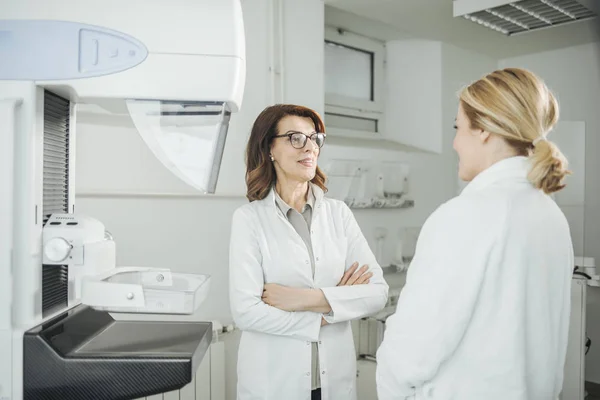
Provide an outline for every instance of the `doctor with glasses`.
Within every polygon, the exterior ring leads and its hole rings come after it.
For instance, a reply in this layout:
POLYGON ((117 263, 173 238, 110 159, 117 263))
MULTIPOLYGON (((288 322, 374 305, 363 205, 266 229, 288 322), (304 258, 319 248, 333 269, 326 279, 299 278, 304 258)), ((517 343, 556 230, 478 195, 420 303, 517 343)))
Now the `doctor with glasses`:
POLYGON ((293 105, 275 105, 265 109, 254 122, 246 151, 246 178, 248 203, 237 209, 233 215, 230 246, 230 306, 235 323, 243 331, 238 353, 237 378, 237 399, 287 400, 356 400, 356 356, 350 321, 378 312, 387 303, 388 287, 378 264, 350 209, 343 202, 326 197, 325 175, 318 167, 318 158, 326 137, 324 124, 317 113, 305 107, 293 105))

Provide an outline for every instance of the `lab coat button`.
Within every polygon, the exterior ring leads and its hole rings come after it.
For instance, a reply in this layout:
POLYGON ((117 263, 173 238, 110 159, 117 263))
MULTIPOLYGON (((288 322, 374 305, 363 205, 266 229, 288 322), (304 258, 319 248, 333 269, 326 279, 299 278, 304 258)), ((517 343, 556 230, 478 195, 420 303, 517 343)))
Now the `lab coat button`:
POLYGON ((325 375, 326 372, 324 371, 322 371, 322 375, 325 375))
POLYGON ((307 371, 306 376, 310 376, 310 372, 308 372, 307 371))
POLYGON ((316 261, 319 261, 319 257, 316 257, 316 261))
POLYGON ((307 341, 306 344, 309 345, 312 343, 309 341, 307 341))
POLYGON ((305 263, 308 264, 309 262, 309 260, 306 260, 305 263))

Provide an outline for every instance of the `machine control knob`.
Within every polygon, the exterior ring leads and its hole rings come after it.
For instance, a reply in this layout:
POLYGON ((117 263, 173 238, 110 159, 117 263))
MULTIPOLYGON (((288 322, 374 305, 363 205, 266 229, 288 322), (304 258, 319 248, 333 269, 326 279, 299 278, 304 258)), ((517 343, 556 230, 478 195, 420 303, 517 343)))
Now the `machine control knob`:
POLYGON ((60 262, 66 259, 69 255, 73 247, 72 245, 63 238, 57 238, 59 237, 50 239, 45 245, 44 250, 45 254, 48 259, 54 262, 60 262))

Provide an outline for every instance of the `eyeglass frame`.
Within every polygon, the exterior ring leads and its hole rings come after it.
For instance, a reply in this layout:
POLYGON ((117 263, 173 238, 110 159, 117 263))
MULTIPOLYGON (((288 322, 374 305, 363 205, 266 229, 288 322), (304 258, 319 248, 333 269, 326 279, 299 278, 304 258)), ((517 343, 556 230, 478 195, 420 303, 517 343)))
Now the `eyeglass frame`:
POLYGON ((298 149, 304 149, 309 140, 313 141, 313 143, 317 144, 317 145, 319 149, 322 148, 325 142, 326 137, 326 133, 319 132, 315 132, 309 135, 306 134, 302 132, 296 131, 290 131, 285 134, 273 136, 273 139, 277 138, 288 137, 290 144, 293 148, 298 149), (303 146, 299 148, 293 146, 292 141, 292 136, 296 134, 299 134, 304 135, 306 139, 305 140, 303 146), (318 144, 312 139, 317 135, 323 135, 323 142, 321 146, 318 146, 318 144))

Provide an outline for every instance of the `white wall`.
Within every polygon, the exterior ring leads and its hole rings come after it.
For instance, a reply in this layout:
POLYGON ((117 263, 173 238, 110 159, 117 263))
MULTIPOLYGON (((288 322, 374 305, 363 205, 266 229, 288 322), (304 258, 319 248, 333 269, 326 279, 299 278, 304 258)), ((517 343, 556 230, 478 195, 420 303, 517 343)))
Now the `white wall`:
MULTIPOLYGON (((600 158, 597 154, 600 150, 600 112, 600 53, 598 44, 589 44, 510 59, 501 60, 499 66, 504 67, 512 66, 528 68, 540 75, 557 95, 560 107, 560 119, 564 121, 583 121, 585 125, 585 205, 563 206, 563 210, 569 219, 573 233, 575 248, 583 255, 596 258, 596 263, 600 262, 600 187, 600 181, 598 173, 600 169, 600 158)), ((596 288, 588 288, 588 314, 587 319, 588 335, 592 341, 592 347, 586 358, 586 379, 600 384, 600 290, 596 288)), ((548 137, 552 139, 552 132, 548 137)))
POLYGON ((395 40, 387 43, 387 108, 396 107, 399 109, 387 113, 385 119, 386 129, 399 131, 397 135, 403 144, 416 147, 431 152, 440 153, 446 150, 443 133, 445 129, 439 130, 444 126, 442 114, 443 110, 442 82, 443 74, 443 43, 427 40, 395 40))
MULTIPOLYGON (((449 148, 451 149, 455 131, 453 127, 455 123, 455 119, 459 103, 458 99, 458 95, 461 89, 482 76, 496 69, 498 61, 490 57, 467 50, 448 44, 444 44, 442 48, 443 56, 443 63, 444 67, 442 71, 443 75, 441 80, 443 87, 443 111, 442 118, 446 141, 449 142, 449 148)), ((458 179, 458 158, 455 152, 452 150, 453 160, 452 169, 445 171, 445 179, 449 182, 457 182, 454 193, 458 194, 466 184, 458 179)))

